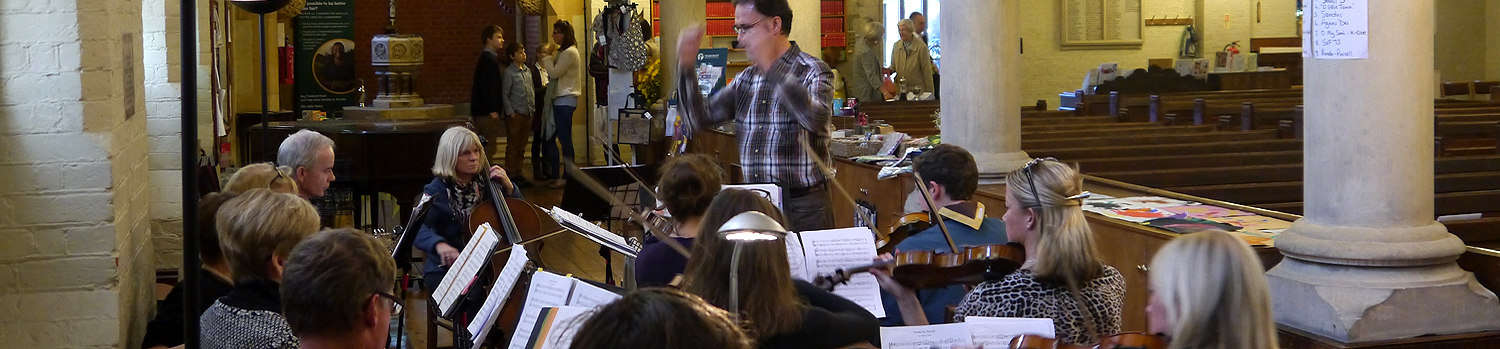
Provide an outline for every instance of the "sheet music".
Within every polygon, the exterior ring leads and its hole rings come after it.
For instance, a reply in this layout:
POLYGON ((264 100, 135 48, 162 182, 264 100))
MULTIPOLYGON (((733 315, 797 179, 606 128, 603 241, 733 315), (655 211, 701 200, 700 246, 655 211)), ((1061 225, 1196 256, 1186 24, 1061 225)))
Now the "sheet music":
MULTIPOLYGON (((877 255, 874 239, 868 228, 856 227, 850 228, 810 231, 800 233, 808 274, 830 274, 841 268, 870 264, 877 255)), ((861 273, 851 277, 847 285, 840 285, 832 292, 866 308, 877 318, 886 317, 881 298, 879 285, 874 277, 866 273, 861 273)))
POLYGON ((538 271, 533 274, 527 298, 523 306, 520 320, 510 342, 509 349, 524 349, 529 343, 542 308, 565 306, 575 281, 571 278, 543 271, 538 271))
POLYGON ((799 238, 797 233, 791 233, 786 235, 785 239, 791 270, 790 274, 792 278, 806 281, 810 281, 814 277, 808 274, 807 265, 803 251, 803 246, 799 238))
POLYGON ((635 258, 640 250, 633 246, 623 237, 587 221, 581 217, 555 206, 548 212, 552 217, 571 230, 593 241, 625 255, 630 258, 635 258))
POLYGON ((544 308, 541 312, 534 330, 533 343, 528 343, 527 348, 536 349, 566 349, 570 347, 571 343, 577 332, 593 313, 594 307, 563 306, 544 308))
POLYGON ((438 303, 438 309, 442 315, 450 314, 453 306, 459 296, 465 292, 485 264, 491 252, 499 240, 494 231, 488 223, 483 223, 476 231, 474 235, 477 238, 466 245, 457 259, 446 274, 435 291, 433 297, 438 303))
MULTIPOLYGON (((947 324, 912 326, 880 327, 881 348, 888 349, 911 349, 950 348, 956 345, 969 347, 974 344, 969 323, 952 323, 947 324)), ((1008 347, 1008 342, 1000 348, 1008 347)))
POLYGON ((518 280, 527 263, 527 253, 523 245, 514 246, 506 263, 497 278, 480 310, 468 326, 468 330, 475 336, 474 343, 483 343, 490 329, 498 317, 499 310, 505 303, 518 280))
POLYGON ((623 296, 584 281, 575 279, 575 283, 571 294, 566 305, 576 307, 597 308, 612 302, 623 296))
POLYGON ((987 317, 967 316, 964 320, 970 327, 973 337, 973 344, 999 348, 1008 347, 1012 338, 1025 334, 1033 334, 1051 338, 1056 338, 1053 320, 1048 318, 1020 318, 998 317, 987 317))

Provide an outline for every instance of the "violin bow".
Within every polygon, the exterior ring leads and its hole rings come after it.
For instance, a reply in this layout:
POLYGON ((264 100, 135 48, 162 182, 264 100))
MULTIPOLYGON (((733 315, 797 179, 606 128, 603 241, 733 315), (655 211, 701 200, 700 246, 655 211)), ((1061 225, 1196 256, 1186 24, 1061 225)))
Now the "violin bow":
POLYGON ((564 161, 567 171, 573 175, 574 180, 598 196, 607 200, 612 205, 624 207, 633 218, 642 223, 643 227, 661 241, 686 257, 690 255, 690 251, 677 241, 647 222, 646 217, 619 198, 610 193, 596 178, 580 169, 573 161, 564 161))
POLYGON ((814 162, 818 168, 825 176, 830 184, 841 197, 856 207, 854 210, 856 216, 860 218, 872 232, 877 241, 885 239, 886 235, 881 233, 867 213, 857 207, 859 205, 834 177, 835 174, 811 146, 808 141, 804 140, 801 144, 807 154, 812 157, 814 162))
POLYGON ((930 217, 935 225, 939 227, 950 247, 950 252, 954 253, 958 253, 956 245, 952 239, 951 235, 941 217, 940 211, 942 208, 936 206, 931 193, 927 187, 926 182, 915 170, 910 173, 914 176, 917 185, 917 189, 921 192, 922 196, 928 207, 932 212, 930 217))

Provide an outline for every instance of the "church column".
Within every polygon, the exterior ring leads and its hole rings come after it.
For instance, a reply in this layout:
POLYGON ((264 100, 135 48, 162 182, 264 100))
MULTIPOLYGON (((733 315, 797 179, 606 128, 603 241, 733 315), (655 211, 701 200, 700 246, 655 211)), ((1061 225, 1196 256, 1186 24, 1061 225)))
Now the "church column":
MULTIPOLYGON (((1500 329, 1500 311, 1494 294, 1478 285, 1471 274, 1460 269, 1454 261, 1465 249, 1463 243, 1434 220, 1433 91, 1434 0, 1370 0, 1368 11, 1368 59, 1344 60, 1305 58, 1306 140, 1304 146, 1305 216, 1277 239, 1277 246, 1287 258, 1268 273, 1277 323, 1349 343, 1411 337, 1426 334, 1446 334, 1500 329)), ((1315 28, 1312 38, 1316 44, 1320 36, 1315 28)))
POLYGON ((680 36, 680 31, 690 23, 703 22, 705 18, 705 7, 703 1, 693 0, 661 0, 659 4, 660 11, 661 37, 660 48, 661 52, 662 84, 662 91, 674 91, 678 73, 677 44, 680 36))
POLYGON ((1021 84, 1019 72, 1021 65, 1020 46, 1020 0, 951 0, 944 3, 946 11, 942 11, 941 35, 944 48, 942 73, 941 130, 943 142, 963 147, 974 155, 983 182, 996 180, 1005 173, 1022 167, 1030 158, 1021 148, 1021 127, 1020 116, 1021 84))

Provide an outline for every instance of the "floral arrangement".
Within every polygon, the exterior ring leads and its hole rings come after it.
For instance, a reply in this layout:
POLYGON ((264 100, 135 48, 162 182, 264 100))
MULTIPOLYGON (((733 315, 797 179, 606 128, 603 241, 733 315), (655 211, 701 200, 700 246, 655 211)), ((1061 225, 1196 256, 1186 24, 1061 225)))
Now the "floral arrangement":
POLYGON ((661 66, 659 58, 652 57, 641 71, 636 72, 635 76, 635 87, 642 95, 646 99, 647 103, 656 103, 662 97, 661 66))

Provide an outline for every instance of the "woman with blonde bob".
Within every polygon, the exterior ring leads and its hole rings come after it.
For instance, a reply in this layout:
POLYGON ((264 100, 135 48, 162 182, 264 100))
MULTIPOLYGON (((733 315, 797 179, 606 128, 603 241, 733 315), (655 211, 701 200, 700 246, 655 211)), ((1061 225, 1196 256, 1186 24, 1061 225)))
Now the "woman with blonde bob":
POLYGON ((424 263, 424 287, 430 292, 434 290, 466 244, 465 237, 470 214, 479 203, 487 200, 491 177, 502 186, 500 193, 512 197, 520 197, 520 193, 501 167, 490 165, 479 138, 473 131, 463 127, 454 127, 447 130, 440 139, 432 171, 435 177, 423 190, 423 194, 431 196, 431 209, 421 224, 414 244, 428 256, 424 263))
MULTIPOLYGON (((1077 344, 1095 343, 1101 336, 1119 333, 1125 286, 1122 274, 1102 262, 1080 204, 1089 194, 1083 191, 1081 178, 1074 168, 1050 158, 1032 160, 1024 167, 1006 175, 1006 211, 1003 216, 1008 241, 1022 243, 1027 259, 1020 269, 999 280, 983 282, 969 292, 955 310, 955 321, 961 321, 967 316, 1045 318, 1053 319, 1056 336, 1063 342, 1077 344)), ((873 273, 886 290, 896 296, 907 325, 927 324, 914 294, 889 278, 886 274, 876 269, 873 273), (907 307, 917 307, 913 314, 905 311, 907 307)))
MULTIPOLYGON (((500 186, 498 192, 507 197, 521 197, 520 191, 500 166, 490 165, 479 137, 472 131, 463 127, 452 127, 445 131, 439 141, 432 171, 435 179, 423 188, 423 194, 431 197, 429 213, 420 224, 414 245, 425 253, 423 272, 423 288, 429 295, 435 290, 468 242, 467 236, 473 233, 468 230, 470 213, 481 203, 488 200, 492 181, 500 186)), ((455 318, 471 318, 482 304, 468 302, 457 306, 461 313, 455 318)), ((472 336, 465 330, 461 330, 461 340, 468 341, 472 336)), ((476 286, 471 292, 481 288, 476 286)))
POLYGON ((231 270, 234 282, 233 289, 207 309, 200 319, 203 348, 272 348, 297 347, 297 341, 283 316, 279 291, 283 270, 295 245, 319 230, 319 215, 310 202, 296 195, 276 192, 263 188, 249 190, 224 204, 216 213, 217 229, 221 248, 231 270))
POLYGON ((222 192, 234 194, 239 194, 254 188, 267 188, 276 192, 298 194, 298 186, 289 174, 291 169, 284 166, 280 168, 275 167, 271 162, 246 165, 236 171, 230 178, 222 192))
POLYGON ((1156 253, 1150 264, 1150 297, 1147 309, 1149 331, 1169 335, 1171 349, 1263 349, 1276 347, 1275 324, 1272 316, 1268 285, 1261 263, 1247 244, 1223 231, 1212 230, 1182 236, 1172 240, 1156 253))

